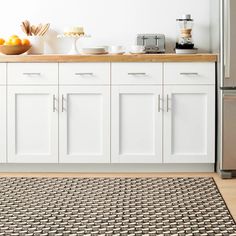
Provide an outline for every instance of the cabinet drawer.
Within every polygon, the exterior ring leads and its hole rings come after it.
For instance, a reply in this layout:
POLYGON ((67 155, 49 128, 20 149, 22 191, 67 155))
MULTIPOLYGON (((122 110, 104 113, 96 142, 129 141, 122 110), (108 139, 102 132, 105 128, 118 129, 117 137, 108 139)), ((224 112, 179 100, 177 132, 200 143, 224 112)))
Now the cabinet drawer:
POLYGON ((13 85, 47 85, 51 85, 58 84, 58 64, 56 63, 9 63, 8 66, 8 84, 13 85))
POLYGON ((167 84, 215 84, 215 63, 197 63, 193 62, 195 63, 165 63, 164 66, 164 83, 167 84))
POLYGON ((59 66, 59 83, 65 85, 95 85, 110 84, 110 63, 60 63, 59 66))
POLYGON ((0 63, 0 85, 5 85, 6 83, 6 63, 0 63))
POLYGON ((162 84, 162 63, 112 63, 112 84, 162 84))

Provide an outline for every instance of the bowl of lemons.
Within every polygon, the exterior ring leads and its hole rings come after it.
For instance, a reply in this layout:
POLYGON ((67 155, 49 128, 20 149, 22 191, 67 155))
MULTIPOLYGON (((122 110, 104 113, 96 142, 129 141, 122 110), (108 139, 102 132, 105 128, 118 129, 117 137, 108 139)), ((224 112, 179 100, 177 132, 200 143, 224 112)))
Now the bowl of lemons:
POLYGON ((26 52, 31 48, 31 44, 29 40, 27 39, 22 39, 16 35, 12 35, 8 40, 6 40, 2 38, 0 38, 0 53, 7 55, 18 55, 22 54, 26 52))

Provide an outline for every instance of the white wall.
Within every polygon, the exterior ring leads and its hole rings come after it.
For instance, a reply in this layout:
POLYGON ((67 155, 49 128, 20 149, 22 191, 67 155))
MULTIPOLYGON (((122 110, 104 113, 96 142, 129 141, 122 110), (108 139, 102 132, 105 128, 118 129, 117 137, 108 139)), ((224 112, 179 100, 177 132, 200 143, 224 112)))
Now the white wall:
POLYGON ((47 41, 48 45, 47 52, 60 53, 66 52, 70 48, 68 40, 56 38, 56 34, 62 32, 65 27, 72 26, 84 26, 86 33, 91 34, 93 38, 87 39, 83 39, 80 45, 131 45, 135 43, 137 33, 165 33, 167 40, 167 49, 170 53, 173 49, 176 38, 176 18, 185 13, 191 13, 195 21, 194 32, 194 38, 196 46, 203 52, 209 51, 209 0, 22 0, 20 1, 14 0, 12 1, 4 1, 1 3, 0 26, 0 36, 8 36, 12 34, 18 34, 22 35, 20 27, 21 21, 27 19, 34 23, 47 22, 51 23, 51 31, 47 37, 47 41))

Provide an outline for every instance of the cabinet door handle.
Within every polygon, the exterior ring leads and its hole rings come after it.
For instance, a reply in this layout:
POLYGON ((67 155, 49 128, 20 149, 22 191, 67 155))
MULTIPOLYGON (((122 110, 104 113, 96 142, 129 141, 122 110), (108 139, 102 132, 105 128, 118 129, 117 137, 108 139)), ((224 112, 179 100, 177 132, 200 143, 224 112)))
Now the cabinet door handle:
POLYGON ((25 72, 24 74, 23 72, 23 75, 28 76, 40 76, 41 74, 42 73, 36 72, 31 72, 33 73, 29 72, 25 72))
POLYGON ((169 98, 170 100, 169 95, 167 95, 167 112, 171 111, 170 110, 169 105, 169 98))
POLYGON ((161 103, 162 99, 161 100, 161 95, 158 95, 158 112, 160 113, 162 109, 161 107, 161 103))
POLYGON ((56 112, 56 95, 54 93, 53 98, 53 112, 56 112))
POLYGON ((76 76, 93 76, 95 74, 91 73, 75 73, 76 76))
POLYGON ((187 76, 198 76, 199 74, 200 73, 192 72, 193 73, 189 72, 181 72, 180 75, 187 76))
POLYGON ((146 76, 148 74, 144 73, 128 73, 129 76, 146 76))
POLYGON ((61 111, 64 112, 65 111, 64 104, 65 98, 63 94, 62 96, 62 100, 61 107, 61 111))

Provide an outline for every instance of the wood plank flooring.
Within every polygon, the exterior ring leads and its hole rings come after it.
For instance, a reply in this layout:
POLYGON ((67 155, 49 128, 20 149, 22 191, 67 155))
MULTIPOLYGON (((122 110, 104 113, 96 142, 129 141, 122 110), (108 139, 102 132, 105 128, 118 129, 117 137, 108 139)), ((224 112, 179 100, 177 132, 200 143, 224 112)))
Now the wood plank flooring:
POLYGON ((0 177, 112 177, 110 178, 119 177, 131 177, 129 178, 136 177, 213 177, 216 182, 221 193, 231 213, 235 220, 236 220, 236 179, 223 180, 215 173, 159 173, 0 173, 0 177))

